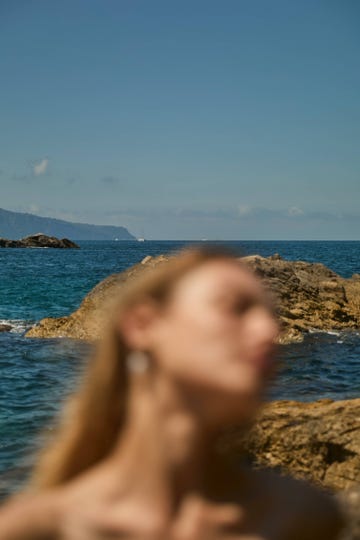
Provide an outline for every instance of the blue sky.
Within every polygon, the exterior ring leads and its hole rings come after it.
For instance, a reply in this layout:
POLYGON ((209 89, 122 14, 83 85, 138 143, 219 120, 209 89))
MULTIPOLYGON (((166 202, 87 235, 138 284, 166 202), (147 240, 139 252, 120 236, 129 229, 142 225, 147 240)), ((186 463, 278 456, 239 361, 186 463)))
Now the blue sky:
POLYGON ((247 0, 150 0, 16 0, 0 1, 0 120, 0 207, 83 222, 123 225, 136 235, 160 239, 360 239, 360 4, 355 0, 247 0))

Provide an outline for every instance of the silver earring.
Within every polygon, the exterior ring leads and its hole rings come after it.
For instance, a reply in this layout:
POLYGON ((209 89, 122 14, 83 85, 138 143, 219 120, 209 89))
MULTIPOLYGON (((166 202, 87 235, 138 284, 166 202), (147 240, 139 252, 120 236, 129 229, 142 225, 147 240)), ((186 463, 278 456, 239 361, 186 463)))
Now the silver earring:
POLYGON ((142 351, 136 350, 129 353, 126 358, 126 363, 128 371, 136 373, 143 373, 147 371, 149 366, 149 362, 148 355, 142 351))

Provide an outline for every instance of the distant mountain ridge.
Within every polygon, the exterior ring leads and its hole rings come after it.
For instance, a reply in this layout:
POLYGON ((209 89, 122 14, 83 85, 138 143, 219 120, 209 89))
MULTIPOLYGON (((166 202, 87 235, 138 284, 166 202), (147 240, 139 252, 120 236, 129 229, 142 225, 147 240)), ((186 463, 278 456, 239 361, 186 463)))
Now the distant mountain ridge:
POLYGON ((66 237, 73 240, 135 240, 135 237, 123 226, 98 225, 70 222, 63 220, 47 217, 43 217, 27 213, 14 212, 0 208, 0 237, 3 237, 16 240, 31 235, 41 232, 46 235, 62 238, 66 237))

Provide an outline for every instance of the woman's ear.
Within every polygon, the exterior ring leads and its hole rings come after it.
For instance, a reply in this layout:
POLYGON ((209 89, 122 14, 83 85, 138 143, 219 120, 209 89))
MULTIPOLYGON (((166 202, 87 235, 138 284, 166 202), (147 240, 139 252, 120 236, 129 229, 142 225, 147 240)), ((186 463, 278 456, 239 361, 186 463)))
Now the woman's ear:
POLYGON ((151 346, 152 342, 152 337, 154 328, 159 316, 159 308, 154 301, 148 300, 131 307, 125 312, 120 322, 120 330, 127 345, 130 349, 137 350, 145 350, 151 346))

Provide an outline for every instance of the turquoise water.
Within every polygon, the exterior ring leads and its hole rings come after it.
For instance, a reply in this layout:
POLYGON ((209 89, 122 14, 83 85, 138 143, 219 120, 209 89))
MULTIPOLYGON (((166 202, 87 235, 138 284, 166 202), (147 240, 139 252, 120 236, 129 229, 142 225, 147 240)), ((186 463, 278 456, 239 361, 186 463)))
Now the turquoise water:
MULTIPOLYGON (((119 272, 149 255, 158 255, 180 247, 187 242, 126 242, 80 242, 81 250, 19 249, 0 249, 0 322, 11 322, 13 329, 11 333, 0 333, 0 498, 17 488, 24 477, 38 443, 38 434, 51 429, 53 420, 66 394, 73 389, 90 352, 87 344, 71 340, 30 340, 23 337, 24 330, 41 318, 48 316, 64 316, 76 309, 87 292, 102 279, 112 273, 119 272)), ((269 398, 312 400, 324 397, 340 399, 360 396, 360 332, 337 333, 318 333, 308 335, 303 343, 282 347, 279 359, 279 376, 269 392, 269 398)), ((360 272, 360 242, 248 242, 228 242, 240 254, 260 254, 266 256, 276 253, 289 260, 304 260, 323 263, 344 277, 360 272)))

